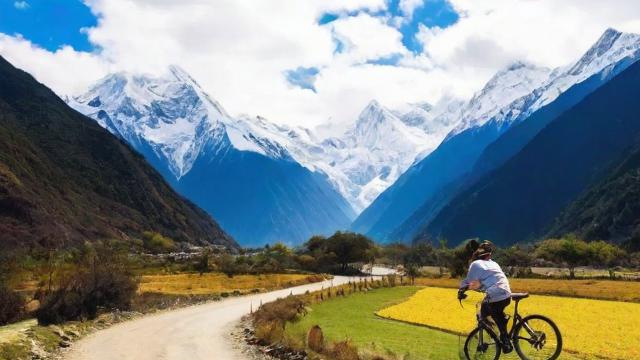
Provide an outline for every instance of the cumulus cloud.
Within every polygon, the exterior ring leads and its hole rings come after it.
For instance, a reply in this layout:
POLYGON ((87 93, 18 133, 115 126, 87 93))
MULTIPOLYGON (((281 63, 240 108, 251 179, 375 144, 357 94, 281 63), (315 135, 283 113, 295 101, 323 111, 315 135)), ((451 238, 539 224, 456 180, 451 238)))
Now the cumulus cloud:
POLYGON ((80 52, 65 46, 51 53, 18 36, 0 35, 0 54, 33 74, 60 94, 78 94, 92 82, 112 71, 121 70, 159 74, 170 64, 180 65, 193 75, 205 89, 231 113, 259 114, 276 122, 313 126, 329 121, 342 124, 354 121, 361 109, 373 98, 391 106, 405 102, 436 101, 445 93, 468 98, 499 69, 516 60, 522 60, 549 67, 564 65, 578 57, 609 26, 625 31, 640 32, 640 2, 633 0, 614 0, 605 2, 593 0, 450 0, 450 4, 460 16, 458 22, 446 28, 421 26, 416 36, 425 51, 416 55, 403 46, 403 36, 398 29, 399 20, 410 18, 424 1, 400 0, 400 14, 390 14, 386 0, 279 0, 265 1, 243 0, 221 0, 214 2, 202 0, 85 0, 99 20, 97 26, 83 30, 97 49, 92 52, 80 52), (318 21, 326 13, 337 14, 339 18, 321 26, 318 21), (398 58, 393 64, 376 61, 390 57, 398 58))
POLYGON ((21 10, 25 10, 29 8, 30 6, 30 4, 26 1, 15 1, 14 3, 14 7, 17 9, 21 10))
POLYGON ((404 15, 410 19, 412 17, 415 10, 424 5, 424 0, 400 0, 399 3, 399 7, 401 11, 404 15))
POLYGON ((345 46, 344 50, 335 59, 351 63, 360 63, 375 59, 383 58, 395 54, 399 54, 408 53, 402 42, 402 35, 396 28, 388 26, 384 18, 374 17, 368 14, 365 13, 355 16, 346 17, 335 21, 330 24, 335 35, 345 46))

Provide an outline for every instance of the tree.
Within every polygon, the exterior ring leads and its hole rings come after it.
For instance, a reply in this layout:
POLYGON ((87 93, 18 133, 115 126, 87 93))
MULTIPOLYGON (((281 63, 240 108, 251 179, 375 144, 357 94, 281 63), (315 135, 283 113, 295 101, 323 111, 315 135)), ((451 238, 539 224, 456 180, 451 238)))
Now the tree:
POLYGON ((406 268, 410 265, 414 265, 418 267, 435 264, 437 262, 436 257, 436 252, 432 245, 428 243, 420 243, 415 245, 408 249, 403 258, 403 263, 406 268))
POLYGON ((383 251, 381 247, 377 245, 374 244, 366 253, 367 262, 369 263, 371 274, 373 271, 373 269, 376 259, 380 257, 383 251))
POLYGON ((219 256, 215 259, 215 263, 218 270, 226 275, 230 278, 236 274, 236 265, 232 256, 228 253, 224 253, 219 256))
POLYGON ((473 254, 478 248, 479 244, 478 239, 469 239, 451 251, 447 257, 447 267, 448 267, 452 277, 459 277, 463 276, 467 272, 469 265, 471 259, 473 254))
POLYGON ((346 272, 349 264, 355 262, 364 262, 368 260, 367 255, 372 247, 374 246, 373 242, 365 236, 361 234, 350 232, 342 232, 338 231, 328 239, 326 244, 328 252, 335 254, 341 272, 346 272))
POLYGON ((402 243, 396 242, 387 245, 383 248, 383 252, 386 258, 390 261, 393 266, 396 266, 403 263, 404 256, 409 252, 409 247, 402 243))
POLYGON ((536 250, 535 255, 540 258, 560 264, 565 264, 569 270, 570 274, 570 278, 575 279, 575 269, 577 266, 590 264, 591 260, 590 257, 593 253, 589 250, 589 246, 585 241, 578 239, 574 234, 570 234, 560 239, 548 239, 541 242, 536 250))
POLYGON ((419 267, 415 264, 412 263, 407 266, 405 266, 405 274, 410 278, 412 286, 413 285, 415 284, 415 278, 419 276, 420 274, 419 267))
POLYGON ((153 253, 165 253, 173 251, 176 249, 176 244, 171 238, 165 237, 159 233, 148 231, 143 232, 143 241, 144 247, 153 253))
POLYGON ((19 320, 23 316, 24 310, 24 301, 23 297, 13 290, 10 285, 11 279, 14 275, 16 271, 15 265, 15 259, 9 254, 0 254, 0 326, 19 320))
POLYGON ((448 248, 448 240, 445 238, 438 238, 438 244, 439 246, 435 253, 436 257, 436 261, 439 268, 440 277, 444 274, 443 268, 446 267, 450 257, 451 257, 451 253, 448 248))
POLYGON ((612 268, 626 256, 626 252, 620 248, 614 245, 601 240, 589 242, 588 246, 589 258, 595 267, 603 267, 609 269, 609 275, 611 278, 615 277, 615 273, 612 268))
POLYGON ((496 253, 494 257, 495 259, 502 267, 506 272, 508 276, 526 275, 530 273, 530 269, 534 260, 530 249, 517 245, 510 246, 512 247, 501 249, 497 249, 496 253))
POLYGON ((195 270, 198 271, 202 277, 203 273, 211 271, 209 262, 210 254, 209 250, 205 249, 200 255, 196 263, 195 264, 195 270))
POLYGON ((48 294, 36 314, 39 323, 43 325, 58 323, 70 320, 93 319, 101 309, 112 310, 116 309, 127 310, 131 305, 132 300, 136 293, 138 284, 137 278, 130 269, 130 260, 127 252, 119 248, 117 243, 111 242, 97 242, 93 243, 85 243, 83 247, 76 252, 74 260, 74 271, 62 277, 60 287, 48 294))

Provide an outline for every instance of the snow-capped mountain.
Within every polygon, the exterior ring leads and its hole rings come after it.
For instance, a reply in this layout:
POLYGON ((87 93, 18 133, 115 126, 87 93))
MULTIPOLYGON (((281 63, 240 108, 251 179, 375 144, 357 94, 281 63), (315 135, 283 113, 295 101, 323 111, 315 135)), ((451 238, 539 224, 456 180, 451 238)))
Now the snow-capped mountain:
POLYGON ((535 89, 542 85, 549 77, 551 70, 544 67, 540 67, 522 62, 516 62, 501 70, 494 75, 487 83, 480 92, 476 93, 463 108, 461 115, 461 119, 457 126, 446 136, 449 138, 467 129, 481 126, 488 121, 494 118, 506 115, 509 110, 507 106, 517 99, 532 92, 535 89))
POLYGON ((430 221, 461 187, 507 160, 527 143, 546 124, 640 58, 640 35, 621 33, 609 28, 580 59, 571 65, 551 71, 522 63, 517 63, 499 72, 464 106, 459 123, 447 136, 437 149, 411 167, 391 186, 382 193, 354 222, 351 229, 366 233, 379 240, 410 239, 411 234, 430 221), (492 154, 490 164, 478 167, 482 155, 507 135, 509 139, 492 154), (539 110, 547 113, 537 115, 532 124, 516 134, 511 134, 515 124, 526 123, 539 110))
MULTIPOLYGON (((640 51, 640 35, 632 33, 622 33, 609 27, 584 55, 574 63, 564 67, 555 68, 552 72, 545 69, 538 69, 519 63, 520 68, 533 70, 520 74, 527 85, 518 84, 518 74, 512 73, 515 86, 506 92, 507 96, 500 96, 500 88, 509 88, 509 82, 497 86, 499 102, 491 106, 493 110, 488 112, 478 111, 482 106, 474 111, 472 104, 475 98, 471 100, 464 112, 463 119, 460 124, 448 137, 452 136, 467 129, 480 126, 489 121, 508 124, 523 120, 542 107, 550 103, 572 86, 586 80, 595 74, 601 73, 603 79, 611 76, 610 72, 622 61, 628 59, 632 62, 636 60, 640 51)), ((499 72, 488 85, 503 72, 499 72)))
POLYGON ((439 137, 440 135, 449 133, 452 129, 460 120, 462 110, 464 105, 466 105, 466 101, 446 95, 433 105, 426 102, 405 104, 391 109, 391 112, 407 125, 421 128, 428 135, 433 135, 439 137))
POLYGON ((95 119, 102 126, 114 134, 124 139, 136 147, 146 142, 157 156, 166 162, 172 174, 179 179, 191 170, 192 165, 208 141, 220 143, 228 142, 236 149, 242 151, 252 151, 274 158, 287 158, 288 154, 285 149, 262 132, 252 131, 261 127, 251 124, 252 118, 232 119, 218 103, 209 97, 185 71, 176 66, 171 66, 165 76, 157 77, 122 72, 110 75, 100 81, 86 93, 70 100, 69 104, 77 110, 95 119))
POLYGON ((430 106, 423 104, 419 107, 415 106, 407 106, 413 108, 403 114, 405 121, 409 118, 414 121, 411 126, 375 100, 369 103, 361 113, 356 121, 342 136, 326 139, 322 144, 327 157, 324 162, 343 175, 335 179, 342 193, 357 211, 364 209, 383 191, 394 182, 410 165, 424 156, 438 145, 446 133, 446 123, 440 126, 439 132, 435 131, 428 135, 423 128, 435 122, 429 115, 430 106))
POLYGON ((95 119, 99 124, 126 141, 147 158, 179 192, 212 214, 226 230, 244 245, 261 245, 268 242, 283 241, 292 244, 298 243, 315 234, 328 234, 347 227, 355 214, 350 206, 332 185, 326 174, 312 165, 313 154, 320 151, 307 130, 275 125, 262 118, 243 116, 234 119, 214 100, 208 96, 190 76, 178 67, 172 66, 164 76, 155 76, 120 73, 110 75, 100 81, 85 94, 68 100, 69 104, 77 110, 95 119))
POLYGON ((69 104, 79 111, 95 119, 101 125, 131 144, 148 157, 167 176, 177 182, 191 170, 195 162, 202 153, 213 151, 222 154, 228 148, 260 154, 272 159, 296 162, 311 171, 325 176, 334 189, 342 195, 356 211, 362 210, 393 182, 414 162, 422 158, 437 146, 455 123, 459 109, 459 100, 448 98, 433 106, 425 103, 412 104, 390 111, 377 102, 372 101, 342 136, 319 140, 309 129, 275 124, 264 118, 244 115, 232 117, 214 100, 182 69, 172 65, 164 76, 158 77, 120 72, 107 76, 84 94, 70 99, 69 104))

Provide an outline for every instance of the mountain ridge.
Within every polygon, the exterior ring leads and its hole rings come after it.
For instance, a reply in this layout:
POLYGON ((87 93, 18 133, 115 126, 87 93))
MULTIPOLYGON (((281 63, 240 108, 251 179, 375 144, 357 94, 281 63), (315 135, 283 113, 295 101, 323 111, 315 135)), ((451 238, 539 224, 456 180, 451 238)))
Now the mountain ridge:
POLYGON ((428 226, 421 238, 442 236, 457 241, 476 236, 491 239, 501 245, 532 240, 543 235, 562 210, 591 185, 606 177, 611 165, 640 140, 640 126, 635 115, 640 111, 640 107, 634 99, 640 95, 640 62, 636 62, 596 90, 552 122, 539 133, 518 153, 499 168, 488 174, 467 190, 460 194, 443 209, 428 226))
MULTIPOLYGON (((596 74, 601 74, 601 83, 605 82, 616 73, 611 73, 613 67, 624 62, 633 63, 638 57, 640 45, 640 36, 636 34, 620 33, 609 28, 586 53, 571 65, 548 72, 547 80, 540 76, 532 76, 542 84, 510 102, 507 106, 497 110, 491 106, 478 106, 490 110, 488 114, 494 114, 489 118, 478 115, 480 121, 462 121, 447 137, 439 147, 401 176, 397 182, 382 193, 354 222, 352 229, 366 233, 379 240, 388 241, 398 240, 389 237, 399 233, 405 241, 412 237, 411 232, 420 227, 419 221, 429 222, 465 182, 464 176, 471 171, 486 148, 510 130, 514 124, 525 122, 535 111, 557 99, 558 95, 566 91, 573 85, 583 82, 596 74), (417 211, 424 211, 422 215, 416 215, 417 211), (436 201, 429 206, 428 201, 436 201), (446 191, 454 193, 446 195, 446 191), (403 229, 405 221, 408 225, 403 229)), ((488 86, 488 90, 483 88, 472 100, 478 102, 481 94, 490 94, 492 89, 499 93, 497 86, 488 86)), ((526 64, 515 64, 516 69, 526 69, 526 64)), ((512 78, 507 77, 508 82, 517 82, 517 76, 512 78)), ((579 95, 584 97, 588 91, 579 95)), ((490 98, 487 104, 493 104, 490 98)), ((467 109, 475 106, 467 105, 467 109)), ((495 82, 496 76, 490 82, 495 82)))
POLYGON ((176 240, 202 245, 219 244, 233 250, 238 248, 237 243, 223 231, 209 215, 173 191, 161 176, 147 164, 141 156, 90 119, 68 107, 65 102, 26 72, 17 69, 0 56, 0 118, 0 201, 3 205, 0 214, 0 242, 7 246, 67 246, 89 240, 108 238, 130 239, 139 236, 145 231, 157 231, 176 240))

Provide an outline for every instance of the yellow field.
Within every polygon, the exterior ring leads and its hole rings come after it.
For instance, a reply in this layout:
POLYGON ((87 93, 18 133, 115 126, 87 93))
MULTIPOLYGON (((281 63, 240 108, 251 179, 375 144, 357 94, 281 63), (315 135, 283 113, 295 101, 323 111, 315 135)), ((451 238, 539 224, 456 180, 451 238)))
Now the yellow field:
MULTIPOLYGON (((509 281, 513 292, 528 292, 532 294, 545 295, 553 295, 597 299, 633 302, 640 302, 640 282, 634 281, 589 280, 534 279, 520 279, 510 278, 509 281)), ((417 278, 415 284, 420 285, 453 288, 457 288, 460 283, 460 279, 442 278, 417 278)))
MULTIPOLYGON (((550 317, 559 326, 564 342, 564 350, 583 355, 587 358, 598 356, 611 359, 640 359, 640 304, 610 301, 534 295, 520 302, 519 312, 523 315, 536 313, 550 317)), ((377 311, 379 316, 428 326, 465 335, 475 326, 475 304, 482 300, 482 294, 469 292, 469 298, 465 302, 465 309, 461 308, 456 299, 456 290, 441 288, 429 287, 419 291, 405 302, 377 311)), ((513 313, 513 304, 505 312, 513 313)))
POLYGON ((237 275, 232 278, 220 273, 206 273, 201 276, 197 274, 159 275, 148 275, 142 276, 139 288, 139 293, 147 292, 180 295, 194 295, 217 294, 227 292, 231 292, 237 290, 243 292, 249 291, 254 289, 267 290, 291 286, 300 285, 321 280, 320 275, 286 274, 248 275, 237 275))

